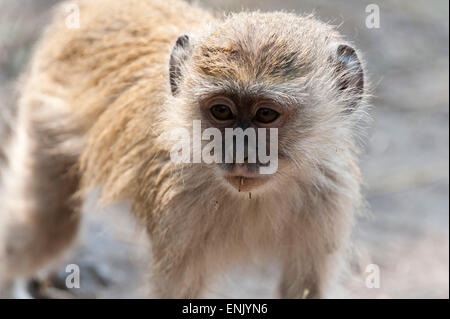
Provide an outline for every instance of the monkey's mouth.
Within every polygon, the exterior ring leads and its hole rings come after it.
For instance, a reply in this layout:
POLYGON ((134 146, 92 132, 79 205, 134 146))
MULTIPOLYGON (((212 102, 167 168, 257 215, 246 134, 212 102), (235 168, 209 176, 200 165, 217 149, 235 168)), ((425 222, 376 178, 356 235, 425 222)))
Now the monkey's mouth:
POLYGON ((266 175, 261 175, 257 173, 253 172, 249 172, 244 166, 236 166, 232 171, 228 173, 224 176, 227 182, 232 186, 239 192, 249 192, 255 189, 264 184, 268 181, 269 177, 266 175))
POLYGON ((268 179, 263 177, 253 178, 241 176, 226 176, 225 178, 234 188, 240 192, 249 192, 264 184, 267 180, 268 179))

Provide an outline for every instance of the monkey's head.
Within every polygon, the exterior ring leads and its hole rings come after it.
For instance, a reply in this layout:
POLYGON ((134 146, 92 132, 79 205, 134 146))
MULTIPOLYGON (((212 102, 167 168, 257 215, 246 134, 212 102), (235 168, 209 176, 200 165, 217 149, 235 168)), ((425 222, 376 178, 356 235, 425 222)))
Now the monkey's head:
MULTIPOLYGON (((202 130, 215 127, 222 132, 223 147, 222 162, 208 165, 215 178, 219 178, 226 184, 243 191, 264 191, 266 185, 278 182, 279 190, 293 182, 317 184, 322 178, 333 176, 343 169, 338 166, 349 165, 345 159, 352 152, 354 137, 354 127, 363 113, 361 109, 365 99, 365 88, 363 66, 357 54, 334 28, 321 22, 310 16, 305 17, 284 13, 242 13, 234 15, 199 34, 181 35, 176 42, 170 60, 170 82, 173 102, 167 110, 169 116, 181 125, 191 129, 193 120, 201 120, 202 130), (255 129, 256 141, 251 142, 248 134, 244 139, 244 161, 238 162, 235 151, 227 162, 226 128, 255 129), (261 174, 261 168, 271 165, 260 160, 259 152, 262 146, 267 155, 271 153, 270 137, 276 135, 271 129, 277 129, 277 168, 269 174, 261 174), (257 153, 256 163, 249 160, 250 148, 257 153), (259 128, 269 129, 264 136, 260 134, 259 128), (265 146, 258 141, 262 139, 267 140, 265 146)), ((231 139, 236 151, 238 142, 235 137, 231 139)))

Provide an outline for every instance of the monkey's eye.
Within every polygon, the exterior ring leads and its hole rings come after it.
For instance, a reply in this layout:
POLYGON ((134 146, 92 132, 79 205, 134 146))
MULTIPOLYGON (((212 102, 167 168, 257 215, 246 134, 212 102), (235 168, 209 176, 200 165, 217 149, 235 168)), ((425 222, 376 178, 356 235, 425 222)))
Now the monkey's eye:
POLYGON ((254 118, 254 121, 259 122, 264 124, 268 124, 273 122, 278 119, 278 118, 280 115, 279 113, 269 108, 260 108, 257 112, 254 118))
POLYGON ((210 110, 214 118, 220 121, 226 121, 230 120, 234 118, 234 116, 229 106, 220 104, 218 104, 213 106, 212 106, 210 110))

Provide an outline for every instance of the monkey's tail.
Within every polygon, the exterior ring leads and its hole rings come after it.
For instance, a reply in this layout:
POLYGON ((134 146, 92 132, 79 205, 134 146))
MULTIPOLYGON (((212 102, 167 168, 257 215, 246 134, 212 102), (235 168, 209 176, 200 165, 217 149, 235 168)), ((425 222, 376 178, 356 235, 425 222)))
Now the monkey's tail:
MULTIPOLYGON (((1 201, 2 187, 2 176, 4 171, 8 164, 6 155, 9 142, 11 138, 14 127, 14 123, 16 122, 16 111, 14 107, 13 108, 14 103, 0 98, 0 199, 1 201)), ((17 99, 12 99, 15 101, 17 99)))

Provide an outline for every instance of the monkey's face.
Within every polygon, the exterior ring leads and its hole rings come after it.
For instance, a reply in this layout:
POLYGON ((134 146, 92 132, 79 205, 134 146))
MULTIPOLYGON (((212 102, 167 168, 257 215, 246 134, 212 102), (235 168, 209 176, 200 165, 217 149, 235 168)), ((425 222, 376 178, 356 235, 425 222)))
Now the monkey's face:
POLYGON ((221 154, 217 154, 217 149, 212 149, 210 153, 216 155, 216 162, 219 173, 232 186, 239 191, 250 191, 263 185, 278 172, 280 159, 278 152, 279 143, 278 136, 278 131, 286 125, 295 113, 295 109, 281 104, 274 100, 259 95, 237 94, 230 92, 221 92, 207 97, 199 101, 200 116, 205 128, 213 128, 220 132, 221 137, 220 146, 221 154))
POLYGON ((202 131, 213 128, 221 134, 221 153, 217 154, 218 147, 206 151, 211 155, 215 155, 218 160, 211 166, 212 172, 237 190, 246 191, 270 189, 261 186, 277 183, 286 185, 301 178, 309 179, 320 172, 322 164, 335 158, 340 149, 347 148, 351 137, 351 125, 364 92, 363 87, 364 83, 362 66, 354 50, 345 44, 334 30, 312 18, 300 18, 292 14, 277 13, 273 14, 242 14, 234 16, 211 32, 200 37, 182 35, 176 42, 170 61, 170 83, 180 117, 187 122, 200 119, 202 131))

